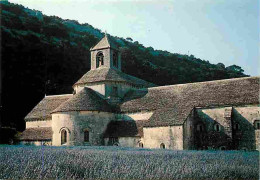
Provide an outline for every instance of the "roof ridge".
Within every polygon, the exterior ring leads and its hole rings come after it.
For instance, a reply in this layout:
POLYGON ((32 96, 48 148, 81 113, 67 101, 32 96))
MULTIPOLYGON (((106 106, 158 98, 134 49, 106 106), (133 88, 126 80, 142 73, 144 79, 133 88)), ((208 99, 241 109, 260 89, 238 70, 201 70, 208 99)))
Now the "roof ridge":
POLYGON ((260 76, 251 76, 249 77, 243 77, 235 78, 225 79, 217 80, 213 80, 198 82, 187 83, 179 84, 168 85, 153 87, 147 88, 150 89, 155 89, 166 88, 180 86, 184 86, 194 84, 201 84, 214 83, 218 82, 233 81, 238 81, 242 79, 247 79, 260 78, 260 76))
POLYGON ((105 36, 94 46, 90 48, 91 52, 93 50, 103 49, 106 48, 112 48, 118 50, 118 48, 116 44, 114 42, 110 36, 107 36, 105 33, 105 36))
POLYGON ((58 97, 65 96, 74 95, 72 94, 61 94, 59 95, 47 95, 45 96, 46 98, 51 97, 58 97))

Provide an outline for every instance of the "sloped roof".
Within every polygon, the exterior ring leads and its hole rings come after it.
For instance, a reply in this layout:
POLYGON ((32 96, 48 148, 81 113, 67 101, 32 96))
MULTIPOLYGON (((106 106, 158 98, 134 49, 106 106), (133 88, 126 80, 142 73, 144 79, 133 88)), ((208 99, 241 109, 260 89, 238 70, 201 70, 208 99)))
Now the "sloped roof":
POLYGON ((123 103, 120 107, 122 112, 136 112, 144 110, 149 111, 154 111, 154 113, 149 120, 150 121, 148 126, 160 126, 181 124, 184 122, 188 115, 194 107, 224 106, 228 105, 232 106, 250 104, 259 104, 259 85, 260 77, 247 77, 245 78, 239 78, 204 82, 184 84, 149 88, 147 94, 140 97, 123 103))
POLYGON ((88 83, 104 81, 108 81, 125 82, 137 85, 141 85, 147 87, 154 87, 155 85, 151 83, 138 78, 124 73, 118 70, 113 68, 103 67, 99 67, 99 68, 92 70, 89 71, 73 85, 83 84, 88 83))
POLYGON ((25 118, 25 122, 26 121, 43 120, 46 119, 51 118, 51 114, 50 113, 60 105, 64 102, 68 100, 71 96, 72 98, 72 94, 66 94, 68 95, 63 95, 47 96, 42 99, 31 111, 25 118))
POLYGON ((143 135, 143 127, 147 122, 147 120, 140 120, 136 121, 130 120, 127 120, 123 121, 111 121, 108 125, 106 130, 104 134, 104 137, 142 137, 143 135))
POLYGON ((51 140, 52 138, 52 128, 50 127, 40 127, 38 128, 28 128, 24 131, 21 134, 18 138, 20 139, 18 140, 27 141, 36 141, 51 140))
POLYGON ((93 90, 89 88, 86 87, 83 89, 78 93, 74 95, 69 99, 65 102, 59 106, 59 107, 52 111, 52 113, 58 112, 77 111, 82 111, 86 110, 91 111, 99 111, 110 112, 111 110, 111 108, 107 102, 103 99, 93 90))
POLYGON ((95 45, 95 46, 90 49, 91 51, 94 50, 102 49, 106 48, 110 48, 118 50, 118 48, 111 38, 112 37, 110 37, 106 35, 95 45))

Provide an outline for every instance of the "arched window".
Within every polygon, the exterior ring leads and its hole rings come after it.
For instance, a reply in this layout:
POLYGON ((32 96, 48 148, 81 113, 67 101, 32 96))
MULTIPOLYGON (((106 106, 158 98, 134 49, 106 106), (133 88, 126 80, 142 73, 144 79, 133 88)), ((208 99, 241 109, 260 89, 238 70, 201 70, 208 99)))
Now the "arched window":
POLYGON ((139 147, 143 148, 144 147, 142 142, 140 142, 139 145, 139 147))
POLYGON ((226 147, 225 146, 221 146, 220 149, 221 150, 226 150, 226 147))
POLYGON ((220 125, 219 124, 215 124, 214 126, 214 130, 218 132, 220 132, 220 125))
POLYGON ((197 131, 199 132, 203 132, 204 131, 204 127, 203 124, 197 124, 197 131))
POLYGON ((160 146, 161 149, 165 149, 165 144, 163 143, 161 143, 160 146))
POLYGON ((67 132, 64 128, 61 132, 61 145, 68 143, 67 142, 67 132))
POLYGON ((86 130, 84 132, 84 142, 89 142, 89 132, 90 131, 86 130))
POLYGON ((96 68, 101 67, 99 66, 104 65, 104 56, 102 52, 98 52, 96 58, 96 68))
POLYGON ((115 51, 113 54, 113 66, 117 68, 118 68, 118 55, 115 51))

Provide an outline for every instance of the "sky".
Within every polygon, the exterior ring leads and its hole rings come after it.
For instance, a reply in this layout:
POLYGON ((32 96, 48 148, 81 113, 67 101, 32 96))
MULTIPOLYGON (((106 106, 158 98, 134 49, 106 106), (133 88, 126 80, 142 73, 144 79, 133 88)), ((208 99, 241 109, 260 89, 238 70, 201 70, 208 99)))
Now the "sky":
POLYGON ((246 74, 253 76, 260 75, 260 60, 259 62, 260 43, 259 39, 260 19, 259 10, 260 4, 260 0, 9 0, 9 2, 17 3, 29 8, 41 11, 44 15, 54 15, 66 19, 76 20, 81 23, 87 23, 99 29, 112 35, 125 38, 130 37, 134 40, 147 47, 151 46, 155 49, 162 50, 166 50, 170 52, 191 55, 210 62, 215 64, 220 62, 228 66, 235 64, 240 66, 244 69, 246 74))

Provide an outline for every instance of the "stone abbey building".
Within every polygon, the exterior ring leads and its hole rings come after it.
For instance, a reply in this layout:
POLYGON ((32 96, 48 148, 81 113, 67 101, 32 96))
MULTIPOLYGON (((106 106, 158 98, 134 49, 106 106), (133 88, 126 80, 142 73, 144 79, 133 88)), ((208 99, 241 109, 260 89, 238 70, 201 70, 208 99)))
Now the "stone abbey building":
POLYGON ((28 144, 46 144, 55 146, 66 145, 114 145, 130 147, 163 148, 180 150, 187 149, 232 149, 259 150, 260 136, 259 77, 250 77, 193 83, 155 87, 156 85, 126 74, 121 71, 121 61, 120 52, 115 44, 111 40, 106 35, 97 45, 91 48, 91 70, 84 75, 73 85, 74 94, 46 96, 39 102, 25 118, 26 124, 26 129, 20 137, 21 143, 28 144))

